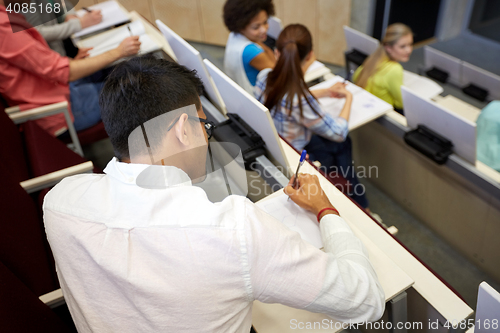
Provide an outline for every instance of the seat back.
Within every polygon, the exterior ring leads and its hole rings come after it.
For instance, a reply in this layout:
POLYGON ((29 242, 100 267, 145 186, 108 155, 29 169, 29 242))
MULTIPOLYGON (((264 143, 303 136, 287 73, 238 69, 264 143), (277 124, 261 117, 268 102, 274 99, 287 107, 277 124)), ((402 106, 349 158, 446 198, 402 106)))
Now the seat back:
POLYGON ((27 161, 25 151, 23 140, 18 128, 4 111, 3 107, 0 102, 0 109, 2 109, 0 113, 0 158, 9 172, 10 177, 18 182, 26 180, 30 178, 30 172, 26 162, 27 161))
POLYGON ((46 245, 46 237, 40 215, 33 200, 24 190, 17 181, 10 177, 4 166, 0 165, 0 209, 2 216, 0 223, 0 261, 30 289, 37 296, 47 293, 59 288, 59 286, 52 263, 51 253, 48 253, 46 245))
POLYGON ((33 177, 37 177, 48 173, 56 171, 82 163, 87 162, 85 159, 70 149, 63 143, 49 134, 33 121, 29 121, 21 125, 25 145, 26 153, 28 159, 28 163, 33 177))
POLYGON ((37 332, 65 333, 70 332, 74 332, 61 319, 30 290, 0 261, 0 331, 12 333, 37 332))

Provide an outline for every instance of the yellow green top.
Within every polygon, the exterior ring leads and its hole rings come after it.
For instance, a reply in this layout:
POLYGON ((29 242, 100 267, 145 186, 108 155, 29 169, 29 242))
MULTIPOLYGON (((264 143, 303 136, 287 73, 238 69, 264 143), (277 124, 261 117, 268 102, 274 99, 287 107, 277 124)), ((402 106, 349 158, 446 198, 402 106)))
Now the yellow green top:
MULTIPOLYGON (((397 62, 390 60, 388 60, 381 63, 375 73, 368 80, 365 89, 366 90, 376 96, 392 105, 398 109, 403 109, 403 104, 402 99, 401 88, 400 88, 403 83, 403 67, 397 62)), ((356 82, 363 67, 361 65, 354 74, 353 81, 356 82)))

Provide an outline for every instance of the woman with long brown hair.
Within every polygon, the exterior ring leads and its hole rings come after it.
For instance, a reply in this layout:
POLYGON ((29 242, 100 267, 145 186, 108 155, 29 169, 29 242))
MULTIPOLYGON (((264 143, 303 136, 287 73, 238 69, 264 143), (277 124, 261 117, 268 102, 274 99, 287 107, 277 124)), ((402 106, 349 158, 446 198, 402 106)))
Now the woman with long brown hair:
POLYGON ((314 62, 315 58, 312 48, 312 36, 305 26, 298 24, 293 24, 286 27, 279 36, 276 45, 276 52, 277 62, 274 69, 265 69, 258 74, 255 90, 255 95, 271 112, 277 130, 282 137, 298 150, 306 149, 311 159, 319 161, 328 173, 335 170, 347 180, 353 188, 347 193, 364 208, 368 208, 368 202, 364 193, 364 189, 353 172, 351 140, 348 136, 348 128, 347 123, 349 118, 352 100, 352 94, 346 89, 344 84, 338 83, 327 89, 309 90, 304 80, 304 74, 309 66, 314 62), (345 98, 345 104, 339 116, 334 118, 323 112, 317 99, 321 97, 345 98), (358 189, 358 183, 363 190, 358 189))
POLYGON ((407 26, 401 23, 395 23, 388 26, 384 37, 378 49, 367 58, 363 64, 358 68, 353 77, 354 82, 359 86, 376 96, 393 105, 396 110, 402 113, 403 105, 401 91, 400 87, 403 83, 403 68, 400 63, 408 61, 413 49, 413 37, 412 30, 407 26))

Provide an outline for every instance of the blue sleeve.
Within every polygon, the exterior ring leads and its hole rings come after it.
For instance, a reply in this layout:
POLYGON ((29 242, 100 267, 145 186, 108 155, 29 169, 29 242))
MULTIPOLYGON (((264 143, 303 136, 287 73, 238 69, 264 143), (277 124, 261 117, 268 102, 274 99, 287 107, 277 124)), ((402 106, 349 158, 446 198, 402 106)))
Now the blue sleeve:
POLYGON ((261 53, 265 52, 264 51, 259 45, 252 43, 245 47, 242 57, 243 57, 243 62, 245 66, 251 62, 255 57, 261 53))
POLYGON ((265 51, 257 44, 252 43, 247 45, 244 50, 242 56, 244 68, 248 79, 253 86, 255 86, 257 78, 259 71, 255 68, 250 65, 250 62, 258 55, 265 51))

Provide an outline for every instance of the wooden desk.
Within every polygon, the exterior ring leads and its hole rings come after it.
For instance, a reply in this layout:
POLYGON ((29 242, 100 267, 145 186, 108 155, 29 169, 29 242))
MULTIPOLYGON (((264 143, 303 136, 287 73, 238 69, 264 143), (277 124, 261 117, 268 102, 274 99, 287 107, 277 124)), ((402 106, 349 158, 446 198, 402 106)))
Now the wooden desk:
POLYGON ((448 110, 461 116, 462 117, 475 123, 477 119, 481 112, 480 109, 465 102, 451 95, 444 96, 446 97, 437 96, 432 99, 438 104, 444 107, 448 110))
MULTIPOLYGON (((348 126, 350 132, 384 115, 393 110, 393 107, 389 104, 352 83, 348 82, 346 88, 350 90, 353 96, 353 101, 351 107, 351 111, 348 126)), ((313 91, 317 89, 325 89, 338 82, 344 82, 344 78, 336 75, 325 75, 326 80, 309 88, 313 91)), ((331 107, 327 103, 335 103, 335 110, 340 113, 340 109, 343 105, 343 102, 332 98, 320 98, 319 102, 324 112, 334 116, 339 115, 330 113, 331 107)))
MULTIPOLYGON (((160 46, 162 51, 163 51, 171 58, 176 61, 177 60, 173 51, 168 43, 158 29, 136 12, 134 11, 128 13, 131 22, 141 21, 145 29, 146 33, 156 44, 160 46)), ((75 40, 76 46, 80 48, 90 47, 96 43, 96 41, 101 41, 108 36, 112 36, 114 34, 114 30, 120 28, 114 28, 116 29, 107 30, 88 38, 75 40)))
POLYGON ((435 98, 433 97, 438 96, 443 92, 443 88, 438 84, 432 80, 426 77, 404 70, 403 73, 403 86, 404 86, 410 89, 418 95, 426 99, 435 98))
MULTIPOLYGON (((412 286, 414 280, 404 272, 400 267, 372 242, 368 234, 361 230, 351 219, 356 219, 363 218, 374 224, 377 224, 372 220, 325 178, 313 167, 306 162, 301 168, 301 172, 315 174, 319 177, 321 185, 325 192, 338 209, 347 222, 351 227, 356 236, 360 238, 368 251, 370 260, 379 278, 379 280, 385 293, 386 301, 390 301, 412 286), (344 214, 349 210, 353 213, 352 217, 348 217, 344 214)), ((252 319, 253 325, 259 333, 274 332, 293 332, 297 330, 291 327, 290 322, 293 318, 299 322, 313 322, 322 323, 324 319, 335 328, 331 333, 343 330, 339 322, 336 326, 336 321, 330 322, 331 318, 323 314, 312 313, 307 311, 288 307, 280 304, 267 304, 256 301, 253 306, 253 315, 252 319)), ((291 148, 288 144, 281 140, 286 156, 293 170, 296 168, 300 155, 291 148)), ((306 330, 309 332, 316 332, 325 331, 321 329, 315 330, 306 330)), ((379 228, 382 233, 386 232, 379 228)))
MULTIPOLYGON (((376 259, 373 263, 376 267, 377 274, 384 274, 379 276, 387 296, 392 293, 396 293, 398 288, 404 290, 404 283, 394 287, 393 291, 385 290, 386 273, 379 273, 380 268, 394 269, 393 263, 397 267, 394 271, 396 275, 399 268, 414 281, 411 290, 415 290, 432 308, 419 308, 416 314, 412 314, 412 320, 418 319, 426 324, 431 315, 433 319, 439 318, 443 320, 455 320, 459 322, 468 318, 473 314, 473 310, 417 259, 394 239, 391 235, 369 217, 322 176, 318 176, 322 186, 327 194, 344 218, 355 231, 357 235, 362 234, 366 237, 362 239, 370 252, 370 259, 376 259), (383 258, 375 251, 380 251, 391 260, 384 263, 377 262, 377 258, 383 258), (370 242, 365 242, 368 237, 370 242)), ((282 141, 283 148, 292 169, 296 168, 300 156, 286 143, 282 141)), ((278 324, 276 320, 269 322, 269 317, 264 315, 259 319, 255 318, 263 328, 262 332, 273 332, 267 328, 278 324)), ((277 318, 284 318, 284 310, 278 305, 265 305, 267 311, 276 314, 277 318)), ((304 164, 301 171, 318 174, 316 170, 308 164, 304 164)), ((255 316, 262 313, 260 304, 254 302, 255 316)), ((315 314, 309 314, 310 321, 315 321, 325 319, 315 314)), ((290 329, 290 321, 282 322, 284 329, 290 329)), ((300 314, 294 308, 287 316, 300 314)), ((274 330, 274 332, 283 332, 280 330, 274 330)), ((254 327, 260 332, 259 327, 254 327)))
POLYGON ((305 74, 304 77, 305 82, 308 83, 319 79, 325 76, 326 75, 331 74, 331 71, 325 65, 318 61, 315 61, 308 69, 305 74))

